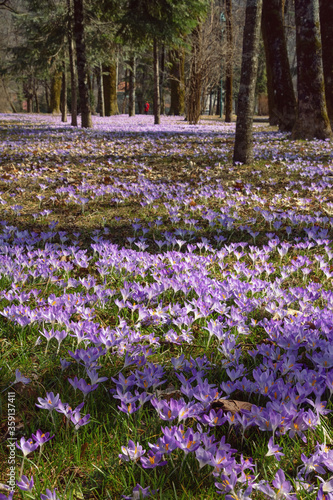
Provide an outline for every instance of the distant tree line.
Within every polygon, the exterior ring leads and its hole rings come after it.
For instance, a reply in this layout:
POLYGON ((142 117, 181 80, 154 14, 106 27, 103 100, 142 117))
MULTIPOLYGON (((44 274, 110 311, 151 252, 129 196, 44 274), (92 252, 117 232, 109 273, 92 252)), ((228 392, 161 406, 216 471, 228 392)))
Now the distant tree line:
POLYGON ((6 44, 6 40, 0 39, 0 71, 3 87, 15 78, 20 84, 28 112, 39 112, 41 94, 48 112, 62 114, 62 120, 67 121, 67 104, 70 108, 72 125, 77 126, 77 116, 80 111, 82 127, 92 127, 91 113, 109 116, 126 111, 133 117, 136 109, 142 113, 145 100, 152 99, 155 125, 160 123, 160 115, 166 111, 165 98, 168 94, 169 114, 182 115, 191 123, 198 123, 203 110, 222 115, 223 110, 227 121, 231 121, 235 96, 237 116, 234 162, 252 162, 252 126, 256 93, 265 92, 268 96, 269 122, 283 131, 290 132, 295 139, 330 139, 333 116, 333 3, 326 0, 189 0, 182 2, 174 0, 0 0, 0 9, 11 13, 14 43, 6 44), (118 85, 122 80, 124 97, 120 111, 117 96, 118 85))

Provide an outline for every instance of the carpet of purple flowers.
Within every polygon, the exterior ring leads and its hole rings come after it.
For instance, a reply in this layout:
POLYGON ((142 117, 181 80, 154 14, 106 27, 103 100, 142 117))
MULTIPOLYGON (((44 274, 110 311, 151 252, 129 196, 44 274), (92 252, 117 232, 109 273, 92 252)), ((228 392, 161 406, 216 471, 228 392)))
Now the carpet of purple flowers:
POLYGON ((332 428, 333 360, 333 153, 330 141, 291 142, 288 137, 261 124, 255 124, 255 164, 251 167, 231 164, 234 125, 208 120, 191 127, 179 117, 162 117, 162 125, 153 127, 150 116, 96 118, 92 130, 73 129, 55 117, 31 115, 0 115, 0 389, 2 397, 0 467, 0 500, 25 498, 46 500, 142 498, 185 499, 333 499, 333 432, 332 428), (15 485, 8 485, 8 443, 15 442, 15 485))

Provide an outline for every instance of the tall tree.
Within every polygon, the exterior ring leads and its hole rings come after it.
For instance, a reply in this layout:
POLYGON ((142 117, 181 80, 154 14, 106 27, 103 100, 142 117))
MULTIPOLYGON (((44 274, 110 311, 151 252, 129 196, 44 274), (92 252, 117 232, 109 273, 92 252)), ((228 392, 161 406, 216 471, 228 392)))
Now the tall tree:
POLYGON ((268 78, 271 91, 270 95, 271 101, 271 113, 277 118, 277 122, 281 131, 291 131, 295 123, 296 117, 296 101, 292 81, 288 56, 283 23, 282 0, 263 0, 262 17, 262 31, 266 57, 266 66, 268 70, 268 78))
POLYGON ((202 105, 201 101, 202 91, 202 80, 203 82, 202 74, 204 70, 204 64, 202 52, 202 28, 201 24, 198 24, 192 33, 192 52, 190 73, 187 103, 187 119, 190 124, 197 124, 200 118, 202 105))
POLYGON ((129 115, 130 117, 135 116, 135 97, 136 75, 136 58, 134 53, 131 53, 129 61, 129 115))
POLYGON ((159 45, 156 36, 153 41, 153 46, 154 68, 154 95, 153 104, 154 120, 154 124, 160 124, 160 111, 161 113, 160 104, 160 91, 159 72, 160 74, 159 65, 159 45))
POLYGON ((102 64, 100 63, 96 69, 97 83, 98 89, 97 110, 102 118, 105 116, 105 107, 104 98, 103 81, 102 68, 102 64))
POLYGON ((185 110, 185 73, 184 69, 185 61, 185 53, 183 48, 175 49, 170 50, 169 57, 171 67, 170 72, 170 77, 169 81, 171 98, 169 115, 180 115, 184 114, 185 110))
POLYGON ((253 120, 256 80, 257 76, 261 18, 262 10, 262 0, 247 0, 246 9, 246 14, 243 41, 243 46, 240 87, 238 96, 237 115, 236 130, 233 160, 234 163, 239 162, 246 164, 250 164, 253 160, 253 120))
POLYGON ((298 95, 297 118, 292 134, 293 139, 325 139, 331 137, 332 133, 326 107, 321 42, 319 10, 319 0, 295 0, 296 43, 297 61, 297 87, 298 95))
POLYGON ((333 40, 333 2, 328 0, 320 0, 320 15, 321 29, 322 51, 325 86, 325 92, 328 115, 332 126, 333 122, 333 52, 332 48, 333 40))
POLYGON ((188 78, 186 108, 188 121, 193 124, 198 123, 202 110, 206 108, 206 97, 221 81, 221 62, 223 55, 221 40, 221 9, 212 2, 207 16, 199 22, 192 32, 191 39, 192 50, 190 58, 190 73, 188 78))
POLYGON ((53 114, 60 114, 61 93, 62 81, 62 73, 59 71, 55 71, 51 79, 51 87, 50 108, 50 112, 53 114))
POLYGON ((67 79, 66 68, 66 64, 65 59, 63 63, 62 81, 62 85, 61 94, 62 92, 61 99, 61 114, 62 112, 61 121, 63 122, 67 122, 67 79))
POLYGON ((227 49, 225 69, 225 122, 230 123, 232 120, 232 112, 233 90, 233 30, 232 7, 232 0, 225 0, 226 27, 227 49))
POLYGON ((103 64, 103 84, 104 98, 105 112, 105 116, 117 115, 119 112, 117 98, 117 62, 114 49, 109 56, 109 60, 108 64, 103 64))
POLYGON ((68 22, 67 29, 68 49, 70 70, 71 82, 71 126, 77 126, 77 74, 75 62, 74 52, 75 50, 73 36, 73 18, 72 5, 71 0, 67 0, 67 14, 68 22))
POLYGON ((84 128, 92 128, 92 123, 89 91, 88 84, 88 74, 85 42, 84 37, 84 11, 83 0, 74 0, 74 36, 76 44, 77 62, 79 89, 81 116, 81 126, 84 128))

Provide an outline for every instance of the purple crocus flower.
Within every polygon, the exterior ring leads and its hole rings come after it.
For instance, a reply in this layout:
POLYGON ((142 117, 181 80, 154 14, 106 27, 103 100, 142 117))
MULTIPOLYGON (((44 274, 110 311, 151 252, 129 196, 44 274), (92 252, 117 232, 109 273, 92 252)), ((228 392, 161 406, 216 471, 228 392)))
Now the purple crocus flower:
POLYGON ((16 483, 19 489, 20 489, 23 491, 32 491, 34 484, 33 476, 32 475, 29 482, 29 480, 27 476, 23 475, 22 476, 20 481, 16 481, 16 483))
POLYGON ((225 474, 221 474, 220 477, 221 482, 216 482, 215 485, 218 490, 220 490, 219 493, 228 493, 233 490, 237 482, 237 474, 233 471, 229 474, 231 475, 225 474))
POLYGON ((275 478, 272 482, 273 486, 278 489, 279 493, 284 495, 284 498, 289 500, 296 499, 295 495, 290 494, 292 491, 292 486, 290 482, 286 480, 284 472, 280 469, 279 469, 276 474, 275 478))
POLYGON ((40 430, 37 430, 36 435, 34 434, 32 434, 32 438, 33 438, 35 442, 37 442, 39 446, 41 446, 45 443, 52 439, 53 439, 54 435, 50 437, 50 432, 44 433, 40 430))
POLYGON ((84 405, 84 402, 81 403, 73 410, 69 403, 62 403, 61 400, 57 408, 56 409, 57 412, 62 413, 66 416, 66 418, 70 420, 71 417, 73 413, 78 412, 81 410, 84 405))
POLYGON ((99 377, 99 375, 95 368, 94 370, 93 368, 91 369, 87 369, 86 371, 88 376, 89 376, 91 383, 92 384, 94 385, 105 381, 109 379, 106 377, 99 377))
POLYGON ((83 379, 78 380, 77 376, 75 376, 74 379, 75 380, 68 378, 69 383, 74 387, 75 391, 78 389, 84 394, 84 399, 87 395, 87 394, 97 389, 98 388, 98 384, 92 384, 94 385, 89 384, 83 379))
POLYGON ((40 404, 36 404, 37 407, 51 411, 54 409, 58 407, 60 401, 60 397, 59 393, 55 396, 53 392, 49 392, 51 393, 46 393, 46 398, 42 398, 38 397, 38 400, 40 404))
POLYGON ((52 492, 50 489, 46 488, 46 494, 41 494, 40 496, 41 500, 60 500, 58 496, 56 494, 56 490, 55 488, 52 492))
POLYGON ((131 460, 135 461, 139 459, 146 452, 138 442, 135 446, 135 443, 131 440, 129 440, 128 445, 127 447, 123 446, 122 445, 121 449, 123 453, 119 454, 119 458, 124 461, 126 461, 126 462, 131 460))
POLYGON ((279 461, 280 461, 280 457, 285 455, 281 452, 282 447, 281 449, 278 445, 274 445, 273 438, 274 437, 271 437, 268 443, 268 451, 266 455, 267 456, 275 456, 275 458, 279 461))
POLYGON ((163 455, 162 453, 158 453, 154 454, 153 451, 149 450, 148 453, 148 457, 140 457, 140 460, 143 468, 147 469, 151 469, 156 467, 159 466, 163 466, 167 464, 167 461, 162 461, 163 455))
POLYGON ((82 418, 79 411, 75 411, 71 416, 71 422, 74 424, 76 432, 80 427, 81 427, 89 423, 90 421, 90 414, 88 414, 83 417, 82 418))
POLYGON ((21 373, 19 369, 16 369, 15 374, 16 376, 14 384, 21 382, 22 383, 26 385, 26 384, 30 383, 31 380, 28 378, 24 377, 21 373))
POLYGON ((156 494, 158 490, 150 490, 149 486, 145 488, 138 484, 134 488, 131 496, 126 496, 122 495, 123 500, 140 500, 142 499, 151 497, 151 495, 155 495, 155 492, 156 494))
POLYGON ((13 500, 13 496, 14 492, 12 490, 7 497, 5 494, 0 493, 0 500, 13 500))
POLYGON ((213 454, 210 452, 206 450, 201 446, 198 447, 195 452, 196 458, 199 463, 199 465, 200 469, 206 465, 207 464, 211 465, 212 457, 213 459, 213 454))
POLYGON ((227 419, 224 415, 222 410, 220 408, 216 413, 216 411, 212 409, 207 416, 206 414, 202 416, 201 421, 202 423, 210 426, 211 427, 220 426, 224 424, 227 420, 227 419))
POLYGON ((20 442, 20 444, 19 445, 16 441, 15 443, 16 447, 21 450, 25 458, 28 454, 29 454, 37 449, 39 445, 39 443, 34 443, 32 439, 27 440, 26 441, 24 437, 21 437, 20 442))
POLYGON ((70 362, 65 359, 60 358, 61 370, 63 371, 72 364, 70 363, 72 362, 70 362))

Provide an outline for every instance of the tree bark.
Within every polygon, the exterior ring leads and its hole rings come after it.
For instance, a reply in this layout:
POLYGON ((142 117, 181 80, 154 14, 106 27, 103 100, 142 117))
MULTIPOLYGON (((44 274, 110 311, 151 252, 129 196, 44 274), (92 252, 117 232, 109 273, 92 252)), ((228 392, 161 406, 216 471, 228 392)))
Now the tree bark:
POLYGON ((270 81, 269 97, 272 115, 276 116, 280 131, 291 131, 295 125, 296 115, 296 101, 293 88, 284 30, 282 12, 282 5, 281 0, 263 0, 262 17, 262 32, 266 57, 267 77, 270 81))
POLYGON ((164 90, 165 70, 165 45, 163 44, 161 48, 160 61, 160 112, 163 116, 165 113, 165 105, 164 90))
POLYGON ((183 115, 185 112, 185 81, 184 83, 185 76, 184 63, 185 65, 184 49, 172 49, 170 53, 169 57, 171 65, 170 88, 171 98, 169 115, 183 115))
POLYGON ((202 104, 201 100, 202 88, 202 66, 201 43, 202 29, 200 24, 193 30, 192 57, 191 68, 189 82, 187 109, 187 119, 190 124, 198 124, 200 117, 202 104))
POLYGON ((68 48, 70 69, 71 85, 71 126, 77 126, 77 77, 76 68, 74 60, 74 53, 73 28, 73 20, 71 4, 71 0, 67 0, 68 22, 68 48))
POLYGON ((159 56, 158 43, 156 38, 154 38, 153 45, 154 70, 154 95, 153 104, 154 120, 154 124, 159 125, 160 123, 160 92, 159 69, 159 56))
POLYGON ((74 34, 76 45, 78 75, 81 117, 81 127, 86 128, 92 128, 92 122, 89 94, 88 81, 87 83, 88 74, 85 43, 84 38, 84 23, 83 0, 74 0, 74 34))
POLYGON ((247 0, 245 25, 244 29, 240 87, 238 97, 236 130, 233 160, 234 164, 238 162, 245 164, 250 164, 253 160, 253 117, 255 98, 255 92, 258 64, 258 60, 260 33, 261 16, 262 10, 262 0, 247 0))
POLYGON ((101 63, 97 69, 98 90, 98 111, 100 116, 103 117, 105 116, 104 92, 103 85, 103 75, 102 66, 101 63))
POLYGON ((279 121, 277 117, 277 114, 273 111, 276 110, 276 107, 274 89, 273 84, 273 80, 272 69, 270 65, 268 65, 267 61, 266 46, 265 39, 264 42, 266 61, 266 65, 267 87, 268 100, 269 116, 269 122, 271 126, 277 126, 279 125, 279 121))
POLYGON ((292 134, 292 139, 306 139, 311 140, 315 138, 324 140, 325 139, 331 137, 332 133, 326 107, 322 55, 319 12, 319 0, 295 0, 296 43, 297 63, 297 86, 298 96, 297 119, 292 134))
POLYGON ((4 78, 3 76, 0 76, 4 92, 8 101, 13 112, 13 113, 17 113, 17 111, 13 102, 12 101, 7 89, 4 78))
POLYGON ((227 49, 225 69, 226 73, 225 82, 225 122, 230 123, 232 120, 232 112, 233 90, 233 32, 232 9, 232 0, 226 0, 225 6, 226 18, 226 27, 227 49))
POLYGON ((61 96, 62 76, 61 72, 58 72, 54 73, 51 79, 50 100, 50 110, 52 114, 60 114, 61 110, 60 111, 61 96))
POLYGON ((47 110, 48 113, 50 113, 50 106, 49 91, 48 84, 47 80, 44 80, 43 83, 44 84, 45 98, 47 110))
POLYGON ((333 5, 332 1, 326 0, 320 0, 320 15, 321 29, 322 51, 323 64, 325 87, 325 91, 327 110, 331 124, 333 124, 333 52, 332 48, 333 38, 333 5))
POLYGON ((117 62, 114 57, 111 62, 107 65, 103 66, 103 84, 104 94, 105 112, 105 116, 110 116, 119 114, 118 104, 117 99, 117 62))
POLYGON ((65 60, 63 64, 62 81, 62 105, 61 110, 62 114, 61 121, 63 122, 67 122, 67 84, 66 71, 66 67, 65 60))
POLYGON ((36 79, 34 77, 33 82, 33 92, 35 104, 36 109, 36 113, 40 113, 39 105, 38 92, 38 84, 36 79))
POLYGON ((135 96, 136 74, 136 59, 134 55, 131 55, 129 62, 130 67, 129 74, 129 115, 130 117, 135 116, 135 96))

